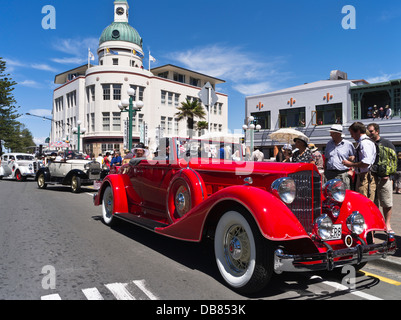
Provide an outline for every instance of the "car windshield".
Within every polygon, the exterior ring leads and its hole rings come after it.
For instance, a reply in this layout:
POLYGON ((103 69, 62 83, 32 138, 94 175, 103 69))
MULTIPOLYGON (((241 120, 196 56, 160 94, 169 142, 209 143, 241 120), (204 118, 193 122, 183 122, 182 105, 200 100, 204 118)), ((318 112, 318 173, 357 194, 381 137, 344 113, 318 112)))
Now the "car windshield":
POLYGON ((34 157, 29 155, 17 155, 16 158, 18 160, 30 160, 30 161, 34 160, 34 157))
POLYGON ((177 148, 178 158, 184 158, 188 157, 195 158, 221 159, 238 161, 242 160, 242 149, 240 143, 235 143, 223 141, 218 141, 195 139, 177 139, 177 148))

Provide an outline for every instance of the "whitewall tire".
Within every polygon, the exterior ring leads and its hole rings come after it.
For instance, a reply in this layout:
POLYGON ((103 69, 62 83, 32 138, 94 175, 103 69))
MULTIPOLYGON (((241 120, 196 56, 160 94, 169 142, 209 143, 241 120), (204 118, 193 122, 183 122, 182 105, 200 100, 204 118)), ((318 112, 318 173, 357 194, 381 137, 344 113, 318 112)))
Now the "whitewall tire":
POLYGON ((116 218, 115 218, 113 213, 114 201, 113 191, 111 187, 112 186, 107 186, 103 194, 102 203, 102 217, 105 224, 111 226, 115 224, 116 222, 116 218))
POLYGON ((237 291, 244 293, 251 293, 259 291, 265 287, 270 280, 273 270, 273 255, 267 240, 262 237, 258 229, 253 221, 249 221, 242 213, 235 211, 227 211, 220 219, 216 228, 214 243, 216 262, 221 275, 228 285, 237 291))

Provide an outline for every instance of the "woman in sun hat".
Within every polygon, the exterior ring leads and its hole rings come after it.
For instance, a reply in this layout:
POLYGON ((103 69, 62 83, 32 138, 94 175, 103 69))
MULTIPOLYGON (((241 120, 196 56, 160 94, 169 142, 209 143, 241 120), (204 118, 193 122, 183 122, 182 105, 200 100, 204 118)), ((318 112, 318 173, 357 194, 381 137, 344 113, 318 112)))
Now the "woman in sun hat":
POLYGON ((308 147, 308 141, 309 139, 305 136, 302 135, 295 138, 294 139, 295 146, 298 150, 294 152, 292 158, 292 162, 314 163, 312 154, 309 148, 308 147))

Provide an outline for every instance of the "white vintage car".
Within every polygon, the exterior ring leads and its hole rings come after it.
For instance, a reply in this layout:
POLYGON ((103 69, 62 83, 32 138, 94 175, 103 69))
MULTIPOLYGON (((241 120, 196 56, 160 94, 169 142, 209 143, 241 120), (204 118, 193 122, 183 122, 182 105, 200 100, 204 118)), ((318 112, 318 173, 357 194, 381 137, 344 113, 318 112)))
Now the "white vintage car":
POLYGON ((73 153, 71 158, 59 161, 54 160, 50 160, 46 166, 39 169, 36 175, 35 179, 37 182, 38 188, 45 189, 49 183, 49 185, 66 185, 71 186, 71 191, 78 194, 81 190, 81 186, 92 185, 96 188, 96 187, 100 186, 100 181, 108 174, 108 170, 102 170, 100 163, 90 160, 85 160, 80 158, 73 153))
POLYGON ((24 181, 28 177, 34 177, 39 168, 39 161, 35 160, 34 156, 30 154, 18 153, 6 153, 1 156, 0 175, 0 180, 4 177, 15 179, 18 181, 24 181))

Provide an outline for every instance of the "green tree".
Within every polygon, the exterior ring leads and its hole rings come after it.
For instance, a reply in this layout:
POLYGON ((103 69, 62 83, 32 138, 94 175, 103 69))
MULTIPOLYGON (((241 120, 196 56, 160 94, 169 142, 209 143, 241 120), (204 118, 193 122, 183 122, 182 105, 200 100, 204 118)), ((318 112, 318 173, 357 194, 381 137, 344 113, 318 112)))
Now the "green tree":
POLYGON ((29 153, 33 153, 35 144, 33 140, 33 137, 30 131, 22 124, 18 123, 18 124, 14 126, 14 132, 9 138, 7 142, 7 148, 11 149, 14 152, 29 153))
POLYGON ((10 142, 16 139, 19 135, 19 127, 20 123, 16 120, 20 115, 17 113, 18 107, 15 106, 16 101, 12 93, 14 87, 17 83, 11 79, 9 74, 5 73, 6 67, 6 63, 0 56, 0 156, 2 153, 2 141, 4 141, 6 148, 10 148, 10 142))
POLYGON ((201 135, 201 131, 203 135, 205 129, 206 131, 208 128, 208 122, 206 121, 198 121, 196 125, 196 130, 200 131, 199 132, 199 135, 201 135))
POLYGON ((182 119, 187 119, 187 127, 189 131, 189 138, 193 138, 192 137, 194 126, 194 118, 196 117, 201 119, 205 119, 206 113, 203 108, 201 104, 197 101, 195 100, 191 101, 187 98, 186 101, 181 103, 181 107, 177 107, 178 112, 175 115, 179 121, 184 120, 182 119))

